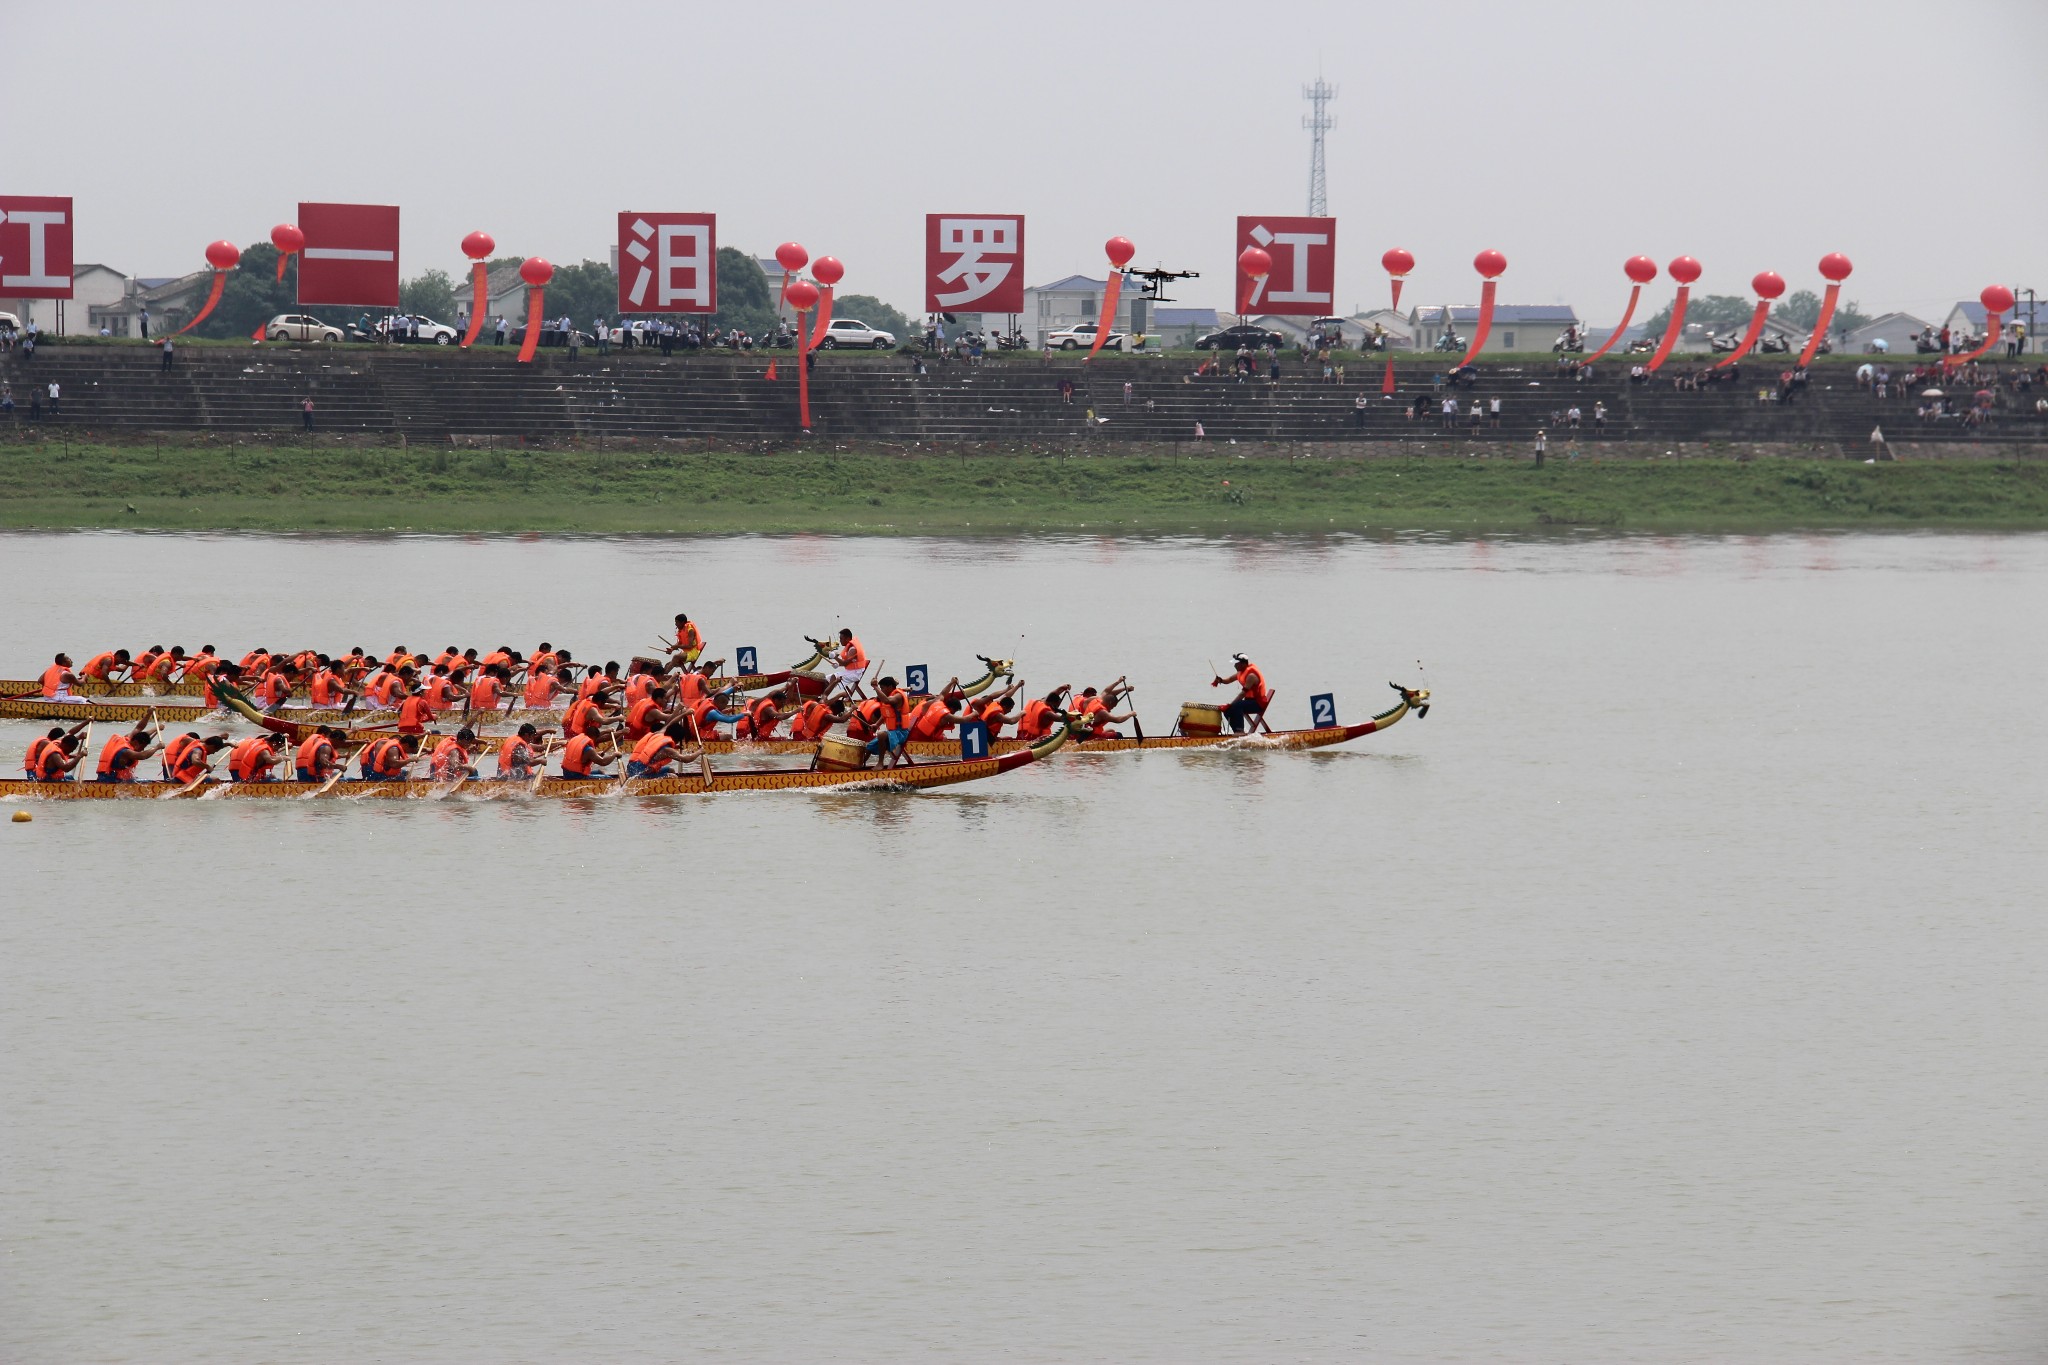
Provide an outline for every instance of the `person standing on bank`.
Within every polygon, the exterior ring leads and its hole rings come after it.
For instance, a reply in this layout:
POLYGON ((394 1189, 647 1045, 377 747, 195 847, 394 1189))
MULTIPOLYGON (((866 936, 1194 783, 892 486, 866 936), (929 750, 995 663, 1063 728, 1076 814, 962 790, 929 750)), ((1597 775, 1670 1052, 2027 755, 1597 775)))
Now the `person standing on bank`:
POLYGON ((494 345, 502 346, 506 343, 507 325, 506 318, 500 314, 496 320, 494 331, 494 345))
POLYGON ((1367 421, 1368 403, 1365 394, 1361 393, 1354 398, 1354 416, 1355 424, 1361 431, 1365 428, 1367 421))
POLYGON ((139 334, 141 339, 147 340, 149 336, 149 314, 146 304, 139 309, 139 334))
POLYGON ((302 428, 305 432, 309 433, 313 431, 314 423, 314 400, 308 395, 301 402, 302 428))
POLYGON ((168 372, 173 368, 174 358, 173 338, 166 336, 161 349, 161 361, 160 372, 168 372))

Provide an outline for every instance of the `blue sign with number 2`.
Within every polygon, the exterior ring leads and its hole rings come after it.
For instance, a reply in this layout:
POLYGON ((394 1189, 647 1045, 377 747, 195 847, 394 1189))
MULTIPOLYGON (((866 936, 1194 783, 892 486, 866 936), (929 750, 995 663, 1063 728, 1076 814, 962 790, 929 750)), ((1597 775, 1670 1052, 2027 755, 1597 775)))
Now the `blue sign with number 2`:
POLYGON ((1310 702, 1312 727, 1317 728, 1331 728, 1337 725, 1334 694, 1326 694, 1311 695, 1310 702))

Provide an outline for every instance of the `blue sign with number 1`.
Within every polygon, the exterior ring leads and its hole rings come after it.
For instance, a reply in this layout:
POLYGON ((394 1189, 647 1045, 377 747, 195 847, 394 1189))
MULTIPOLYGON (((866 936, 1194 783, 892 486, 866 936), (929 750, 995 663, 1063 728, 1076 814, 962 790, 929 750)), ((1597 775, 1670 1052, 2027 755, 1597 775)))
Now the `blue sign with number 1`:
POLYGON ((962 760, 984 759, 990 756, 990 738, 987 724, 979 721, 961 722, 958 728, 960 743, 960 756, 962 760))
POLYGON ((1310 698, 1312 728, 1334 728, 1337 724, 1334 694, 1315 694, 1310 698))
POLYGON ((905 672, 907 689, 910 694, 920 696, 929 694, 928 682, 929 678, 928 665, 908 665, 905 672))
POLYGON ((759 673, 757 647, 747 646, 736 649, 736 668, 738 675, 749 676, 759 673))

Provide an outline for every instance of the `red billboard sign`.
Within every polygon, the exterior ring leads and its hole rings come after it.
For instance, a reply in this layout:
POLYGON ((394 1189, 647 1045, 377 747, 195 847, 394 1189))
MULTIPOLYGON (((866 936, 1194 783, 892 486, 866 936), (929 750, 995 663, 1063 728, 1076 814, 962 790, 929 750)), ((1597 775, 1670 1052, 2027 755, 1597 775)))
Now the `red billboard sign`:
POLYGON ((618 308, 621 313, 711 313, 717 311, 716 246, 716 215, 707 213, 661 213, 621 212, 618 216, 618 308))
POLYGON ((0 297, 17 298, 70 299, 73 295, 73 202, 70 197, 0 196, 0 297))
POLYGON ((1237 313, 1320 317, 1332 314, 1334 299, 1336 219, 1326 217, 1238 217, 1235 257, 1247 247, 1256 246, 1269 253, 1273 263, 1270 275, 1256 280, 1237 270, 1237 313))
POLYGON ((300 203, 297 222, 306 239, 299 261, 298 300, 300 305, 359 305, 397 308, 399 301, 399 207, 351 204, 300 203))
POLYGON ((1017 314, 1023 310, 1024 220, 1022 215, 927 214, 926 309, 932 312, 970 311, 1017 314))

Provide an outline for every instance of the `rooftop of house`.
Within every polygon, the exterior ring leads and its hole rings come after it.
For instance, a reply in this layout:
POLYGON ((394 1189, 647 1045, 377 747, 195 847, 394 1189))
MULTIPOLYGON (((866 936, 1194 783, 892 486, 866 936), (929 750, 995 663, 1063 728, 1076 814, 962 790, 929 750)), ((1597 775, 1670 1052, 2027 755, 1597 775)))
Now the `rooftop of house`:
MULTIPOLYGON (((1496 304, 1492 320, 1496 324, 1553 324, 1564 326, 1578 323, 1578 317, 1570 305, 1526 305, 1496 304)), ((1419 324, 1442 323, 1444 306, 1423 306, 1415 309, 1410 317, 1419 324)), ((1452 305, 1449 309, 1453 323, 1476 323, 1479 313, 1478 307, 1452 305)))

